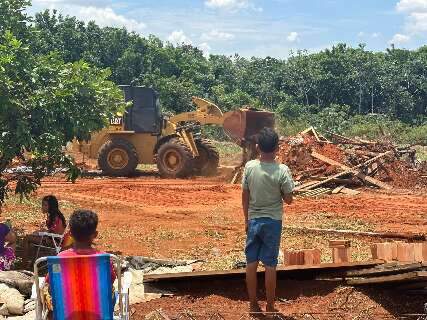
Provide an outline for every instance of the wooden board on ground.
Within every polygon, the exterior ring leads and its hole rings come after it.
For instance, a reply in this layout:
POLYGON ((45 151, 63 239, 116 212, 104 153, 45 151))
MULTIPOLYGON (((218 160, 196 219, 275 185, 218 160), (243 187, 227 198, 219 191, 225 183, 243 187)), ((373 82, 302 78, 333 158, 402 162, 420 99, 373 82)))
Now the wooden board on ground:
POLYGON ((375 277, 355 279, 347 279, 347 284, 352 285, 359 285, 378 284, 395 283, 404 282, 408 282, 427 281, 427 271, 416 271, 414 272, 410 272, 394 275, 381 276, 375 277))
MULTIPOLYGON (((158 282, 163 281, 167 282, 176 281, 189 281, 193 280, 195 281, 221 279, 237 279, 244 278, 246 273, 245 269, 233 269, 235 270, 213 271, 207 271, 166 274, 148 274, 144 275, 144 282, 158 282)), ((288 274, 310 273, 312 276, 324 272, 339 272, 341 273, 345 271, 370 267, 385 263, 381 260, 373 260, 371 261, 342 263, 338 264, 331 263, 316 265, 278 266, 277 269, 278 277, 285 276, 288 274)), ((259 270, 257 274, 263 274, 265 270, 259 270)))
POLYGON ((411 283, 407 283, 399 285, 396 289, 404 291, 406 290, 421 289, 427 288, 427 281, 418 281, 420 282, 411 283))
POLYGON ((332 192, 332 189, 328 188, 315 188, 317 189, 302 192, 297 194, 297 196, 301 198, 306 197, 317 197, 322 195, 329 194, 332 192))
POLYGON ((343 188, 345 188, 345 186, 340 186, 336 188, 332 191, 332 194, 336 194, 340 193, 343 188))
POLYGON ((354 190, 347 188, 345 188, 345 187, 341 189, 340 192, 341 193, 348 195, 358 195, 362 192, 355 190, 354 190))
POLYGON ((377 160, 386 156, 392 154, 392 151, 388 151, 386 152, 381 154, 374 158, 370 159, 365 162, 358 165, 354 167, 334 175, 322 181, 312 184, 312 182, 305 184, 301 185, 294 189, 299 190, 303 189, 308 190, 313 189, 333 180, 333 179, 341 177, 348 174, 356 172, 359 169, 370 164, 371 163, 377 161, 377 160))
POLYGON ((396 239, 417 240, 424 241, 426 240, 426 236, 422 234, 404 233, 382 232, 357 231, 351 230, 324 229, 320 228, 299 227, 293 226, 284 226, 285 229, 301 231, 302 232, 313 232, 326 233, 346 235, 376 237, 387 239, 396 239))
MULTIPOLYGON (((311 155, 315 158, 329 164, 340 168, 346 171, 351 170, 353 169, 349 167, 334 160, 320 154, 314 151, 313 151, 311 155)), ((361 172, 357 172, 358 173, 355 173, 356 177, 364 181, 366 181, 374 185, 387 190, 390 190, 391 188, 389 185, 372 177, 367 176, 361 172)))
POLYGON ((413 271, 421 271, 424 265, 421 263, 405 263, 394 262, 390 263, 387 263, 367 269, 355 270, 351 270, 346 273, 346 277, 361 277, 378 276, 382 276, 395 274, 413 271))

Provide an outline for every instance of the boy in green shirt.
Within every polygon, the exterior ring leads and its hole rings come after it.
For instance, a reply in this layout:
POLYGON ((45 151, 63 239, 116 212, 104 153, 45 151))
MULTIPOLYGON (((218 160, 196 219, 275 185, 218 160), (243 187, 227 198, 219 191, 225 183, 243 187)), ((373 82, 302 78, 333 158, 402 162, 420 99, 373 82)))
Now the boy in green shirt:
POLYGON ((267 301, 266 312, 275 312, 276 269, 281 238, 283 210, 283 202, 291 204, 293 199, 292 194, 294 187, 294 183, 289 169, 286 165, 277 163, 275 160, 278 149, 279 138, 276 132, 269 128, 264 128, 258 135, 257 147, 260 154, 259 160, 253 160, 248 162, 245 167, 242 184, 242 203, 245 219, 247 238, 245 251, 247 263, 246 272, 246 280, 251 312, 260 312, 257 296, 257 268, 260 260, 265 268, 265 281, 267 301))

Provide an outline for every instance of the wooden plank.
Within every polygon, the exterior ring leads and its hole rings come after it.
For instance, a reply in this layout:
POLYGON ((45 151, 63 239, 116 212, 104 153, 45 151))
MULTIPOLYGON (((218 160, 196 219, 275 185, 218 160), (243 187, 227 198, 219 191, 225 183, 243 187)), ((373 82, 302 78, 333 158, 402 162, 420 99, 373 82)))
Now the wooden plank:
MULTIPOLYGON (((366 181, 374 185, 387 190, 390 190, 391 188, 389 185, 372 177, 370 177, 366 175, 361 172, 357 172, 355 175, 360 179, 364 181, 366 181)), ((314 151, 313 151, 311 155, 315 158, 331 165, 339 167, 344 170, 346 171, 351 170, 351 168, 334 160, 320 154, 314 151)))
POLYGON ((316 189, 307 191, 302 194, 307 195, 311 195, 320 194, 322 193, 331 191, 331 189, 329 188, 318 188, 316 189))
POLYGON ((399 286, 395 288, 398 290, 405 290, 422 289, 427 288, 427 281, 421 281, 419 282, 418 282, 406 284, 399 285, 399 286))
POLYGON ((306 182, 305 184, 297 186, 294 191, 295 192, 304 192, 309 190, 305 190, 305 188, 299 188, 304 185, 305 186, 309 186, 313 184, 315 184, 319 181, 308 181, 310 182, 306 182))
POLYGON ((322 185, 336 178, 338 178, 345 175, 350 173, 354 173, 358 169, 370 164, 371 163, 377 161, 377 160, 390 154, 392 154, 392 151, 388 151, 386 152, 381 154, 374 158, 370 159, 365 162, 358 165, 354 167, 337 174, 334 175, 320 182, 315 183, 310 185, 301 185, 295 189, 303 189, 308 190, 322 185))
POLYGON ((317 189, 312 190, 314 191, 309 191, 302 193, 299 194, 298 197, 315 197, 331 193, 332 189, 326 188, 319 188, 317 189))
POLYGON ((340 186, 336 188, 332 191, 332 194, 336 194, 340 193, 340 192, 344 187, 345 186, 340 186))
POLYGON ((387 263, 373 268, 357 270, 351 270, 346 273, 346 277, 364 277, 382 275, 389 275, 406 272, 419 270, 424 266, 420 263, 400 264, 396 262, 394 263, 387 263))
MULTIPOLYGON (((234 270, 214 271, 205 271, 181 273, 163 274, 144 274, 144 282, 169 281, 211 280, 216 279, 244 278, 246 273, 246 269, 232 269, 234 270)), ((354 269, 371 267, 377 265, 383 264, 383 260, 371 260, 373 261, 356 262, 352 262, 337 264, 329 263, 317 265, 280 266, 277 267, 278 276, 287 274, 288 273, 296 273, 305 271, 309 271, 313 273, 320 273, 324 271, 340 272, 354 269)), ((263 274, 265 270, 259 270, 257 274, 263 274)))
POLYGON ((418 271, 416 272, 411 272, 400 274, 375 277, 367 278, 353 279, 349 279, 345 282, 350 285, 361 285, 374 284, 395 283, 404 282, 427 281, 427 272, 423 271, 418 271))
POLYGON ((327 157, 314 151, 311 154, 311 156, 317 159, 334 166, 339 167, 344 170, 348 170, 351 169, 351 168, 334 160, 327 157))
POLYGON ((288 226, 284 226, 285 229, 294 230, 305 232, 309 231, 316 232, 324 233, 339 234, 344 234, 348 235, 361 236, 376 237, 390 239, 397 239, 418 240, 422 241, 426 240, 426 236, 422 234, 404 233, 379 232, 368 232, 362 231, 346 230, 328 229, 316 228, 302 227, 288 226))
POLYGON ((354 190, 347 188, 346 189, 345 187, 341 189, 340 193, 342 193, 348 195, 358 195, 362 192, 354 190))

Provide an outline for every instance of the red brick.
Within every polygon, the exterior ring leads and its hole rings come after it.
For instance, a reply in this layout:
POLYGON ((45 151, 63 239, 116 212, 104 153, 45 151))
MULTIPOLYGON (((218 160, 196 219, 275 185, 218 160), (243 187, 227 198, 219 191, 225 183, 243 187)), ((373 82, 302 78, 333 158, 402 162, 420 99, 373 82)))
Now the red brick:
POLYGON ((339 247, 350 247, 351 245, 351 241, 349 240, 329 240, 329 246, 330 248, 339 247))
POLYGON ((423 262, 423 243, 413 243, 414 251, 414 261, 419 262, 423 262))
POLYGON ((415 260, 414 253, 414 245, 410 243, 398 243, 397 246, 397 257, 398 261, 405 262, 412 262, 415 260))
POLYGON ((346 247, 334 247, 336 248, 332 248, 333 262, 336 263, 350 262, 350 248, 346 247))
POLYGON ((423 242, 422 245, 423 258, 423 262, 427 262, 427 242, 423 242))
POLYGON ((285 251, 284 254, 284 264, 287 265, 300 265, 304 264, 304 253, 299 251, 285 251))
POLYGON ((381 259, 385 260, 386 262, 390 262, 394 260, 393 257, 393 247, 396 246, 392 243, 388 242, 389 243, 383 243, 383 255, 381 259))
POLYGON ((321 253, 319 249, 306 249, 308 250, 304 250, 304 265, 316 265, 320 264, 320 259, 321 253))
POLYGON ((377 248, 376 244, 372 244, 370 247, 372 259, 375 260, 377 260, 378 259, 377 248))
POLYGON ((392 260, 393 260, 397 261, 398 259, 397 255, 398 257, 397 250, 398 242, 393 242, 389 245, 391 246, 392 254, 392 260))

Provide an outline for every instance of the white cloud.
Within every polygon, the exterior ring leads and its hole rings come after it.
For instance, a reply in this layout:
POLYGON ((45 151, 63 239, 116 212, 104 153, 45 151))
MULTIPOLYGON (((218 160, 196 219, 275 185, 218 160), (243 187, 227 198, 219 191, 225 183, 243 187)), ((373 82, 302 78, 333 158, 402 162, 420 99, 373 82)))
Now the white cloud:
POLYGON ((236 11, 242 9, 251 9, 255 11, 262 12, 263 8, 255 6, 250 0, 206 0, 205 2, 205 6, 209 8, 215 9, 219 9, 231 11, 236 11))
POLYGON ((412 13, 411 13, 408 19, 408 22, 406 27, 409 32, 415 33, 419 33, 426 32, 427 30, 427 12, 414 12, 412 13))
POLYGON ((198 48, 201 49, 203 52, 205 57, 209 57, 211 49, 211 48, 208 43, 205 42, 200 44, 199 43, 198 48))
POLYGON ((174 30, 168 37, 168 41, 176 45, 188 44, 186 45, 192 44, 192 42, 190 38, 188 38, 182 30, 174 30))
POLYGON ((363 32, 359 32, 358 35, 358 37, 364 37, 365 35, 365 33, 363 32))
POLYGON ((208 33, 203 33, 200 40, 205 41, 215 40, 220 41, 228 41, 234 39, 235 36, 233 34, 216 30, 215 28, 214 30, 212 30, 208 33))
POLYGON ((292 32, 288 34, 287 39, 288 41, 293 43, 294 42, 299 42, 300 38, 299 40, 299 34, 296 32, 292 32))
POLYGON ((375 32, 371 34, 371 37, 374 38, 379 38, 381 35, 381 33, 375 32))
POLYGON ((427 0, 400 0, 395 7, 398 12, 407 13, 405 29, 408 33, 415 34, 427 32, 427 0))
POLYGON ((32 1, 33 5, 42 5, 46 6, 55 5, 63 5, 65 4, 70 6, 74 6, 74 5, 78 6, 91 7, 93 6, 98 7, 105 7, 111 5, 111 1, 109 0, 34 0, 32 1))
POLYGON ((211 8, 230 9, 230 10, 246 8, 250 5, 248 0, 206 0, 205 3, 206 6, 211 8))
POLYGON ((427 11, 427 0, 401 0, 397 3, 396 7, 398 11, 402 12, 427 11))
POLYGON ((34 0, 32 10, 36 9, 37 11, 47 9, 51 10, 56 9, 63 15, 75 16, 80 20, 85 22, 94 21, 101 27, 109 26, 114 27, 125 27, 127 30, 142 33, 146 27, 144 23, 134 19, 130 19, 117 13, 110 7, 102 7, 97 5, 101 5, 102 0, 89 0, 85 2, 82 0, 64 1, 66 0, 34 0), (84 3, 88 6, 79 5, 84 3))
POLYGON ((391 40, 390 39, 389 44, 399 45, 407 42, 411 39, 410 36, 405 35, 401 34, 397 33, 399 34, 395 34, 391 40))
POLYGON ((75 14, 77 18, 81 19, 86 22, 93 20, 97 22, 101 26, 107 26, 124 27, 130 31, 134 31, 140 33, 146 28, 145 24, 137 21, 133 19, 129 19, 123 16, 116 13, 110 8, 80 7, 75 14))

